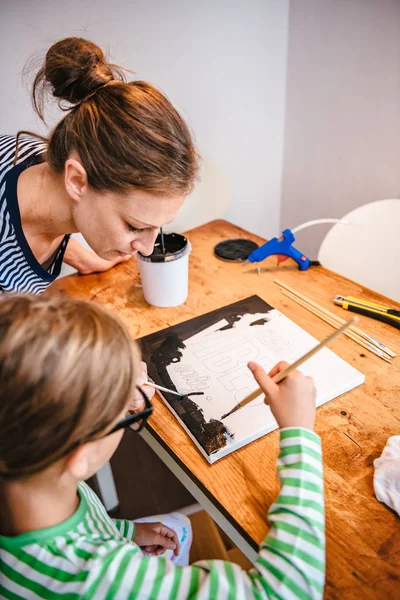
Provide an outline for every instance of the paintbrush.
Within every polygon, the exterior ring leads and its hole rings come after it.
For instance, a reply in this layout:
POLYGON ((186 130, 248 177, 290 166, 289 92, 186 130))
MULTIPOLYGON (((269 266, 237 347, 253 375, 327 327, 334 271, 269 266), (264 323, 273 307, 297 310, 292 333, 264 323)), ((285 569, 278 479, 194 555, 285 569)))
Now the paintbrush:
MULTIPOLYGON (((282 371, 273 378, 274 383, 279 383, 300 365, 310 358, 342 333, 359 320, 356 316, 348 321, 339 329, 334 332, 313 348, 282 371)), ((260 395, 264 393, 261 388, 258 388, 247 396, 235 406, 232 410, 221 417, 221 419, 224 419, 251 402, 260 395)))
POLYGON ((181 393, 176 391, 159 385, 154 383, 153 381, 149 379, 144 385, 148 385, 157 389, 161 391, 164 391, 171 394, 179 396, 181 398, 187 397, 195 395, 204 395, 204 392, 198 391, 189 392, 184 394, 181 393))
POLYGON ((148 385, 157 389, 161 391, 167 392, 171 394, 176 395, 180 397, 182 397, 185 395, 173 390, 172 390, 154 383, 153 381, 149 380, 143 385, 148 385))
POLYGON ((163 229, 161 226, 160 231, 160 237, 161 243, 162 253, 165 254, 165 247, 164 236, 163 229))

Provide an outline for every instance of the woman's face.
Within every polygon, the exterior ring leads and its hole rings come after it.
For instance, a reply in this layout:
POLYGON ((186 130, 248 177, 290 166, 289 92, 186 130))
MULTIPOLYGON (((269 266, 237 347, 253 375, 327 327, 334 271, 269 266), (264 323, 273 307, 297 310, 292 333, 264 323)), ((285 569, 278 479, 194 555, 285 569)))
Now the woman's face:
POLYGON ((115 260, 118 256, 133 255, 139 252, 147 256, 152 253, 155 241, 161 227, 166 225, 174 219, 186 196, 161 196, 138 190, 123 195, 111 192, 100 193, 87 188, 81 199, 73 204, 72 215, 77 228, 92 249, 102 258, 106 260, 115 260))

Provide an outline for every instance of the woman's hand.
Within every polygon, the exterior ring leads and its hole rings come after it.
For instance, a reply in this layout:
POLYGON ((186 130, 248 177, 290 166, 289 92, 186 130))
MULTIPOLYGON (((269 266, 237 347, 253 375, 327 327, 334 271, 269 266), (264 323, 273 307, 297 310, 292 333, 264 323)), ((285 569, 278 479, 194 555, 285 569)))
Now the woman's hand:
POLYGON ((131 258, 131 256, 120 257, 112 261, 108 261, 101 258, 94 252, 81 245, 77 240, 73 238, 69 240, 64 256, 64 262, 76 269, 80 275, 85 275, 97 272, 105 272, 121 262, 125 262, 131 258))
POLYGON ((135 523, 135 529, 134 542, 139 546, 147 553, 158 556, 169 550, 173 550, 175 555, 178 556, 179 552, 179 541, 175 531, 159 522, 144 523, 135 523))
POLYGON ((90 252, 90 256, 82 263, 79 268, 75 267, 81 275, 85 275, 93 273, 98 273, 107 271, 121 262, 125 262, 133 257, 130 256, 120 257, 112 261, 108 261, 101 258, 96 254, 94 252, 90 252))

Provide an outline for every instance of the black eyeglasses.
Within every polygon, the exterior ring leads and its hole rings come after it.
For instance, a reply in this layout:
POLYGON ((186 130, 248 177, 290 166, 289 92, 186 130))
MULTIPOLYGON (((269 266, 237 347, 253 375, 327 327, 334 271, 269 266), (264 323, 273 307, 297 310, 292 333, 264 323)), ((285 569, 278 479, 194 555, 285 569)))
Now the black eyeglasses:
POLYGON ((145 407, 144 409, 135 413, 131 414, 117 423, 112 430, 105 435, 109 435, 119 430, 132 426, 132 430, 139 432, 143 427, 147 421, 153 410, 153 406, 147 396, 141 388, 137 386, 137 389, 141 394, 144 401, 145 407))

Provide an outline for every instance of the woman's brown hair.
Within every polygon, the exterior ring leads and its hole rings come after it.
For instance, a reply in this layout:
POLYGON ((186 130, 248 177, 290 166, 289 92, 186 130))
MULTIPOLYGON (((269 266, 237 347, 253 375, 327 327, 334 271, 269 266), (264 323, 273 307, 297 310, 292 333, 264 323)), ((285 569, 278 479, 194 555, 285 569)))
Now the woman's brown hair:
POLYGON ((124 69, 107 61, 101 49, 93 43, 82 38, 70 37, 55 43, 48 51, 43 65, 35 77, 32 93, 33 107, 44 121, 44 99, 47 91, 58 99, 68 113, 55 127, 49 136, 47 154, 47 161, 56 173, 63 172, 65 163, 72 150, 77 152, 86 171, 89 185, 95 190, 122 192, 132 189, 139 189, 157 194, 188 194, 193 187, 198 168, 198 159, 191 134, 185 122, 164 94, 155 87, 143 81, 125 82, 124 69))
POLYGON ((119 319, 95 304, 77 300, 42 296, 16 296, 0 301, 0 481, 20 479, 40 471, 67 454, 82 443, 102 437, 112 426, 134 393, 139 355, 136 345, 119 319))

